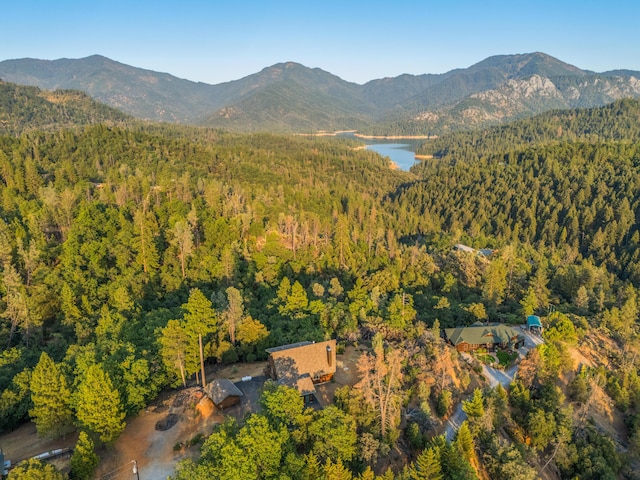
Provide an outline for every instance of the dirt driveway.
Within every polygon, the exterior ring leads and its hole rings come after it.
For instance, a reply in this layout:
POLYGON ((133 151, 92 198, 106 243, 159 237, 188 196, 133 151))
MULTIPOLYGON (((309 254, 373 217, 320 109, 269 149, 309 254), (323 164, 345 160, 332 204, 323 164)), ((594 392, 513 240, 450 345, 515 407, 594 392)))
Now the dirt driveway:
POLYGON ((107 476, 110 480, 132 478, 132 460, 137 462, 140 478, 159 480, 164 479, 173 474, 176 465, 181 459, 194 458, 199 455, 199 444, 190 447, 174 448, 179 444, 186 444, 198 434, 205 436, 210 434, 215 425, 223 421, 223 417, 216 413, 205 419, 187 404, 183 410, 172 407, 177 392, 165 393, 165 399, 139 413, 136 417, 128 419, 126 428, 112 447, 97 452, 102 458, 95 478, 107 476), (176 412, 178 419, 177 423, 165 431, 156 430, 156 423, 166 419, 169 412, 176 412))
POLYGON ((0 436, 0 447, 3 451, 6 460, 10 460, 13 466, 21 461, 42 453, 54 450, 66 448, 74 448, 78 437, 78 433, 74 432, 60 438, 52 440, 39 438, 37 434, 35 423, 29 422, 6 434, 0 436))
MULTIPOLYGON (((108 448, 100 448, 97 452, 101 459, 95 478, 107 477, 111 480, 132 478, 133 459, 137 462, 140 479, 163 480, 174 473, 175 466, 181 459, 199 457, 199 445, 186 448, 173 448, 180 443, 185 444, 199 434, 208 436, 216 425, 225 419, 219 413, 206 418, 197 415, 193 409, 186 409, 178 415, 180 420, 166 431, 156 431, 156 424, 166 418, 179 391, 171 390, 163 393, 147 409, 140 412, 136 417, 127 419, 127 426, 114 445, 108 448)), ((263 374, 267 362, 255 362, 250 364, 217 365, 207 369, 207 380, 226 378, 236 383, 244 395, 239 405, 227 409, 222 413, 242 419, 246 413, 257 411, 259 397, 265 378, 263 374)), ((77 440, 77 432, 52 441, 38 439, 34 424, 29 423, 0 438, 0 444, 7 458, 14 463, 41 453, 60 448, 73 448, 77 440)), ((337 369, 333 382, 319 386, 320 405, 325 406, 332 403, 336 389, 344 385, 354 385, 358 380, 356 365, 361 351, 348 346, 337 358, 337 369)))

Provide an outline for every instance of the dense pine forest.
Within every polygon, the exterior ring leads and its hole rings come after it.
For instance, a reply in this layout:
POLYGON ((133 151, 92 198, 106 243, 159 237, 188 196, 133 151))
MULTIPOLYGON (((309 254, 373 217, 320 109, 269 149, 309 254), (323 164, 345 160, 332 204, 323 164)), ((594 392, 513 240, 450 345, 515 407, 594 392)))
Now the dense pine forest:
MULTIPOLYGON (((557 111, 494 129, 456 134, 425 142, 423 153, 434 155, 409 172, 392 171, 387 160, 359 148, 354 140, 230 134, 223 131, 139 123, 87 101, 64 113, 66 120, 56 129, 56 108, 41 103, 42 95, 3 83, 0 100, 3 134, 0 138, 0 431, 7 432, 31 420, 42 437, 54 437, 82 430, 71 464, 70 478, 92 478, 99 453, 112 447, 128 421, 166 388, 180 388, 199 372, 198 337, 202 335, 208 364, 225 364, 266 359, 265 348, 306 340, 338 339, 340 348, 356 345, 365 351, 358 364, 361 382, 337 390, 335 404, 322 410, 306 409, 297 391, 267 383, 260 397, 261 410, 239 422, 228 420, 203 441, 200 458, 178 464, 175 479, 429 479, 638 478, 640 446, 639 312, 640 264, 640 146, 640 103, 625 100, 600 109, 557 111), (508 388, 493 388, 440 337, 440 328, 490 320, 520 325, 529 313, 543 316, 545 342, 522 359, 516 379, 508 388), (467 417, 451 442, 441 435, 443 422, 461 401, 467 417), (495 250, 489 259, 451 250, 456 243, 495 250), (616 427, 593 414, 597 398, 609 402, 616 427), (25 118, 45 119, 30 127, 25 118), (589 361, 575 362, 576 351, 589 361), (20 115, 12 115, 18 98, 20 115)), ((9 478, 36 478, 66 478, 52 467, 33 460, 12 471, 9 478)))

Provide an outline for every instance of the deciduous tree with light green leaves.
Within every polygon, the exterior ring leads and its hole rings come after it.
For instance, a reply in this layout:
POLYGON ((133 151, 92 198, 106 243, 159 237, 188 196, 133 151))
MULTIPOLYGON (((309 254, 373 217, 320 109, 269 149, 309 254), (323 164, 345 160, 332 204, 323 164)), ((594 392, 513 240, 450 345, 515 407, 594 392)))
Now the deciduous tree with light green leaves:
POLYGON ((65 480, 66 477, 52 465, 40 461, 36 459, 30 459, 19 464, 10 472, 7 478, 9 480, 65 480))
POLYGON ((39 436, 54 438, 61 435, 72 423, 72 412, 69 405, 70 393, 66 380, 60 369, 44 351, 31 376, 30 387, 33 406, 29 413, 36 426, 39 436))
POLYGON ((89 430, 98 434, 101 441, 107 443, 113 442, 123 431, 126 425, 124 421, 125 415, 118 391, 114 387, 109 377, 99 365, 91 365, 87 371, 76 393, 77 415, 78 421, 89 430))
POLYGON ((304 408, 303 400, 300 394, 296 389, 289 387, 280 385, 272 381, 268 381, 264 383, 264 388, 259 401, 264 414, 275 427, 285 426, 290 430, 297 428, 300 423, 304 408))
POLYGON ((322 410, 316 412, 312 421, 308 428, 309 437, 312 444, 312 449, 319 457, 327 459, 349 461, 353 459, 357 452, 357 436, 355 420, 352 416, 332 405, 322 410))

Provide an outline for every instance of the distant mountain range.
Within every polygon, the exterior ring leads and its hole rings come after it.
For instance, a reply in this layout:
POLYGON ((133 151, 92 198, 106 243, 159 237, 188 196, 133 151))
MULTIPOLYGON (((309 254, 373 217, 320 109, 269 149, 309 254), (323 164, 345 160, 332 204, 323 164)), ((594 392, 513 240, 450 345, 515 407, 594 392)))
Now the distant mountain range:
POLYGON ((583 70, 542 53, 490 57, 468 68, 458 69, 442 74, 409 75, 373 80, 363 85, 348 82, 318 68, 311 69, 293 62, 277 64, 241 79, 216 85, 194 82, 169 75, 122 64, 98 55, 80 59, 41 60, 29 59, 0 61, 0 80, 52 90, 71 89, 85 92, 94 99, 142 119, 219 127, 231 130, 313 133, 322 130, 356 129, 379 134, 426 134, 494 124, 559 108, 595 107, 626 97, 640 98, 640 72, 623 70, 600 73, 583 70))

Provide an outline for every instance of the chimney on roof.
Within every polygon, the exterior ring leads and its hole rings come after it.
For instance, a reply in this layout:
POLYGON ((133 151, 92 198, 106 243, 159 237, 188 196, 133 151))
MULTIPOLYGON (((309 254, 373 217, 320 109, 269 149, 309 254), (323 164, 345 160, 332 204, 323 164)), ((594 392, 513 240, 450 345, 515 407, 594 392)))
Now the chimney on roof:
POLYGON ((332 364, 332 350, 330 345, 327 345, 326 349, 327 355, 327 362, 330 367, 332 364))

